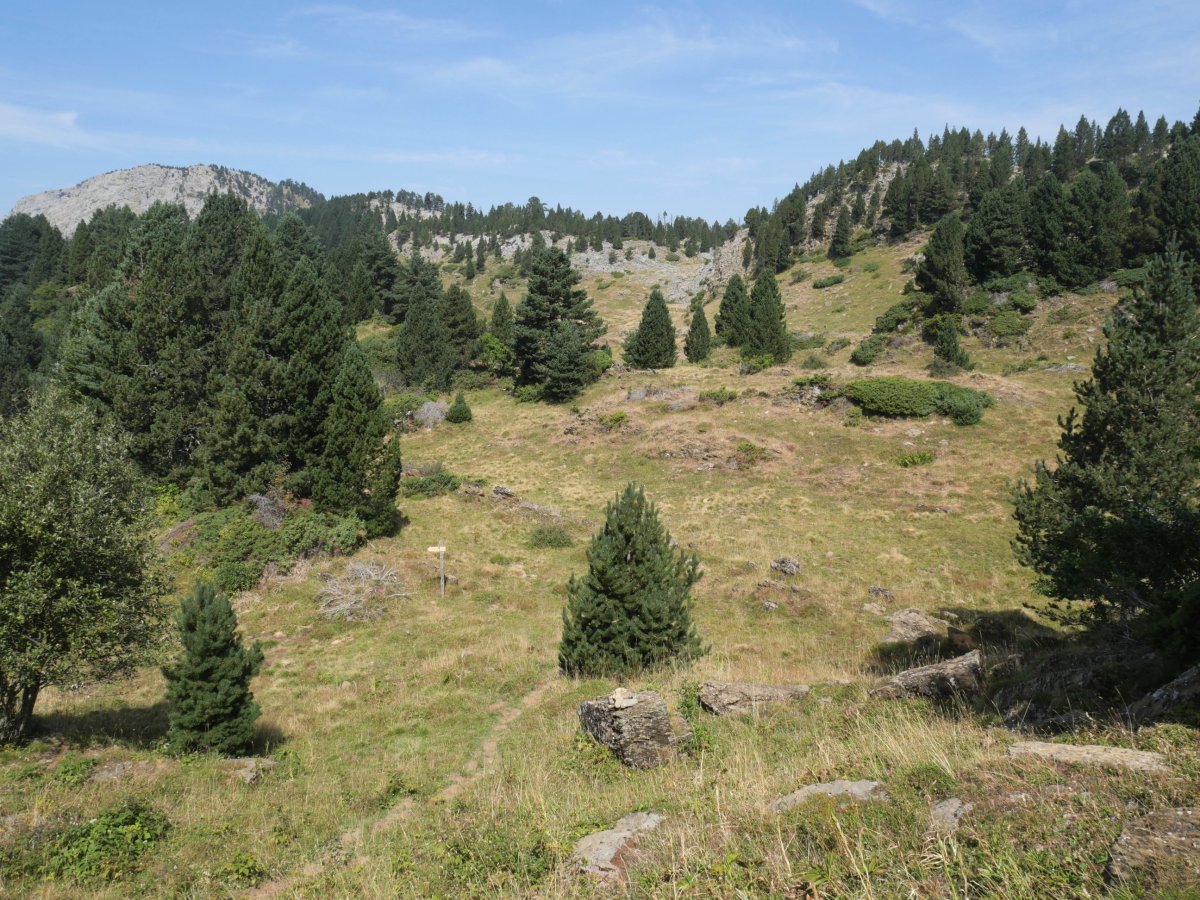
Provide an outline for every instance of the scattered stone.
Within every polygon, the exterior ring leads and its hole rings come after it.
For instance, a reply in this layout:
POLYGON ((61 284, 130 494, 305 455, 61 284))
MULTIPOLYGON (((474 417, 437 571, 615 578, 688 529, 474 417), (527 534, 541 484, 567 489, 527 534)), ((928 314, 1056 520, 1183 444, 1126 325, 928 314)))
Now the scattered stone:
POLYGON ((501 499, 515 499, 517 495, 511 488, 500 484, 493 485, 492 493, 494 497, 501 499))
POLYGON ((869 595, 880 599, 886 602, 892 602, 894 599, 893 593, 888 589, 877 585, 872 585, 868 590, 869 595))
POLYGON ((151 760, 143 760, 133 761, 128 760, 104 764, 96 768, 91 775, 92 781, 109 782, 124 780, 128 778, 151 776, 156 773, 162 765, 161 761, 151 760))
POLYGON ((832 782, 815 784, 804 787, 771 803, 771 811, 782 812, 816 797, 844 798, 839 802, 865 802, 871 800, 886 799, 886 794, 881 783, 869 780, 849 781, 839 779, 832 782))
POLYGON ((878 615, 882 615, 886 612, 886 608, 881 604, 874 602, 870 602, 863 604, 862 609, 866 612, 878 615))
POLYGON ((771 569, 787 576, 793 576, 799 574, 801 569, 801 565, 799 561, 790 557, 780 557, 773 560, 771 564, 771 569))
POLYGON ((1200 705, 1200 665, 1188 670, 1167 684, 1149 693, 1132 705, 1128 711, 1130 720, 1136 725, 1148 723, 1169 715, 1180 706, 1200 705))
POLYGON ((765 611, 770 612, 774 611, 778 609, 779 604, 774 601, 768 600, 763 600, 762 603, 762 609, 765 611))
POLYGON ((655 692, 632 692, 623 688, 619 688, 610 695, 581 703, 578 712, 580 723, 584 730, 600 743, 610 748, 622 763, 633 768, 650 768, 661 764, 671 747, 685 739, 685 735, 676 736, 664 699, 655 692))
POLYGON ((1168 867, 1177 873, 1184 872, 1193 877, 1200 876, 1200 808, 1180 808, 1154 811, 1136 821, 1125 824, 1120 835, 1111 848, 1107 875, 1114 880, 1125 880, 1136 877, 1151 878, 1158 872, 1168 867))
POLYGON ((1147 772, 1167 772, 1168 768, 1166 757, 1161 753, 1098 745, 1076 745, 1031 741, 1017 742, 1009 748, 1008 755, 1012 757, 1024 757, 1029 756, 1073 764, 1147 772))
POLYGON ((884 643, 935 644, 947 635, 950 625, 944 620, 933 617, 920 610, 910 608, 896 612, 886 618, 891 625, 891 631, 884 639, 884 643))
POLYGON ((887 699, 897 699, 907 697, 924 697, 934 699, 947 699, 956 695, 971 696, 979 693, 983 681, 980 654, 977 650, 955 658, 930 665, 914 668, 900 673, 883 685, 871 691, 871 695, 887 699))
POLYGON ((965 802, 958 798, 949 798, 938 803, 931 809, 932 826, 934 831, 944 834, 951 834, 958 829, 961 819, 974 808, 974 804, 965 802))
POLYGON ((247 785, 255 783, 263 774, 275 768, 278 764, 275 760, 253 757, 246 758, 234 758, 223 760, 223 765, 233 771, 233 775, 247 785))
POLYGON ((636 812, 619 819, 612 828, 590 834, 580 839, 575 845, 574 856, 584 872, 595 875, 605 881, 624 877, 627 860, 636 849, 637 836, 654 830, 664 822, 664 816, 651 812, 636 812))
POLYGON ((706 711, 718 715, 741 714, 752 712, 763 704, 781 701, 791 701, 803 698, 811 689, 806 685, 782 686, 747 683, 732 683, 708 681, 701 686, 699 693, 700 704, 706 711))

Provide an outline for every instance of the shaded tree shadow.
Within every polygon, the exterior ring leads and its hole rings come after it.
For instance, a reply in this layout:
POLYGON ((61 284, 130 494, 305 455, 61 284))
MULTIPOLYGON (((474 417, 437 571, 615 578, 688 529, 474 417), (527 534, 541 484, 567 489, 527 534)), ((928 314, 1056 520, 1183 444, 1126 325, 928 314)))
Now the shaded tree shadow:
POLYGON ((945 660, 979 649, 984 677, 981 693, 971 701, 958 696, 933 702, 941 714, 957 717, 969 715, 1016 730, 1050 734, 1109 725, 1130 727, 1128 706, 1175 675, 1168 660, 1125 634, 1097 629, 1069 633, 1040 622, 1023 609, 984 611, 961 608, 943 608, 932 613, 953 623, 949 636, 898 644, 880 644, 873 650, 870 668, 883 675, 945 660))
POLYGON ((31 731, 33 737, 58 739, 77 747, 87 747, 103 744, 117 744, 136 749, 153 749, 161 746, 166 738, 170 706, 164 699, 146 706, 117 705, 80 711, 65 709, 43 714, 35 714, 31 731))
POLYGON ((255 737, 250 751, 251 755, 267 757, 287 744, 288 739, 284 732, 271 722, 257 722, 255 737))

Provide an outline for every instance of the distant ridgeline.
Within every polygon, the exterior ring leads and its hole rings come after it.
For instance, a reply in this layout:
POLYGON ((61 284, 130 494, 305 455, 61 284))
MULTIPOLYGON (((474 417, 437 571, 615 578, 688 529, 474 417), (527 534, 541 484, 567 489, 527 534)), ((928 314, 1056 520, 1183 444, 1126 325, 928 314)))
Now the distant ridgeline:
POLYGON ((556 242, 563 237, 572 238, 574 250, 602 250, 607 242, 615 250, 623 249, 623 240, 649 240, 672 251, 681 250, 690 257, 711 250, 732 237, 739 228, 731 219, 724 224, 682 216, 654 219, 639 211, 619 217, 597 213, 589 217, 580 211, 559 206, 549 208, 535 196, 522 205, 508 203, 483 211, 468 203, 446 203, 440 195, 429 193, 422 195, 402 190, 375 192, 337 197, 299 213, 329 246, 337 243, 347 230, 383 227, 384 233, 395 236, 398 245, 416 248, 428 247, 437 238, 445 238, 455 249, 465 240, 489 239, 487 249, 493 251, 505 239, 548 230, 556 242))
POLYGON ((752 240, 754 270, 784 271, 808 248, 827 239, 843 210, 852 226, 897 240, 954 212, 967 222, 966 265, 979 283, 1030 269, 1067 287, 1081 287, 1120 266, 1135 266, 1162 247, 1172 231, 1177 232, 1186 252, 1196 255, 1197 203, 1194 179, 1190 201, 1185 191, 1172 195, 1171 156, 1187 155, 1173 165, 1194 172, 1200 112, 1190 125, 1160 117, 1152 127, 1141 111, 1135 119, 1120 109, 1104 127, 1082 116, 1073 131, 1061 126, 1053 145, 1031 140, 1023 126, 1014 139, 1006 130, 985 136, 979 131, 947 129, 924 142, 916 131, 907 141, 877 142, 852 161, 824 168, 770 209, 753 207, 745 216, 752 240))

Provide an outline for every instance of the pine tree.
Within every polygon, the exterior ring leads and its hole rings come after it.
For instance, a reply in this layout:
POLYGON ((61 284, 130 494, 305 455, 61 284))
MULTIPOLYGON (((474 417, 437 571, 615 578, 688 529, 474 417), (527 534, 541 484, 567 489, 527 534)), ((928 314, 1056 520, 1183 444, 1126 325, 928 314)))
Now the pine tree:
POLYGON ((685 355, 689 362, 697 363, 705 359, 709 356, 711 344, 711 335, 702 303, 695 303, 689 329, 684 344, 685 355))
POLYGON ((393 322, 401 323, 405 321, 409 307, 419 299, 425 299, 432 296, 436 299, 440 299, 442 288, 437 266, 421 257, 414 248, 406 264, 397 269, 393 302, 389 305, 385 305, 384 312, 391 316, 393 322))
POLYGON ((786 325, 782 300, 774 273, 766 270, 756 279, 749 301, 749 323, 742 349, 742 355, 747 358, 769 356, 775 364, 786 362, 792 355, 792 343, 786 325))
POLYGON ((655 287, 650 294, 637 329, 629 335, 624 348, 625 364, 636 369, 650 369, 669 368, 674 366, 677 351, 674 327, 664 297, 655 287))
POLYGON ((250 691, 250 681, 260 668, 264 657, 258 643, 244 647, 233 610, 227 598, 217 594, 211 584, 198 584, 190 597, 184 600, 178 620, 178 630, 183 652, 173 665, 163 668, 167 683, 167 699, 173 708, 169 718, 168 738, 176 752, 214 752, 228 757, 246 753, 255 739, 255 722, 261 712, 250 691))
POLYGON ((848 258, 851 254, 851 229, 850 216, 846 207, 842 206, 838 215, 828 255, 832 259, 848 258))
POLYGON ((605 525, 593 539, 587 552, 588 572, 581 578, 572 576, 567 587, 568 600, 563 616, 563 633, 559 651, 559 666, 564 673, 581 676, 613 676, 629 674, 677 660, 687 661, 705 653, 691 618, 695 601, 691 590, 701 576, 696 555, 675 550, 653 504, 646 500, 643 488, 631 482, 622 494, 607 505, 605 525))
POLYGON ((311 496, 318 508, 350 513, 356 512, 365 502, 370 463, 378 451, 388 427, 381 411, 381 399, 366 357, 355 341, 350 341, 343 352, 332 387, 327 414, 323 426, 323 448, 312 474, 311 496))
POLYGON ((474 306, 469 293, 459 285, 453 285, 445 291, 440 307, 440 316, 447 330, 449 343, 449 352, 453 354, 455 368, 466 368, 479 351, 479 339, 482 332, 474 306))
POLYGON ((473 420, 473 413, 464 396, 463 392, 459 391, 456 395, 454 402, 449 408, 446 414, 445 421, 452 424, 464 424, 473 420))
POLYGON ((935 333, 934 354, 934 362, 931 368, 932 374, 942 375, 951 374, 960 370, 970 368, 971 364, 968 354, 961 349, 958 338, 959 320, 958 315, 944 314, 932 325, 935 333))
POLYGON ((953 213, 940 219, 925 250, 925 257, 916 269, 915 280, 918 287, 930 296, 936 309, 947 312, 959 312, 969 281, 964 263, 963 236, 964 232, 961 220, 953 213))
POLYGON ((511 346, 513 339, 513 315, 506 293, 502 292, 493 305, 490 324, 488 329, 489 333, 506 346, 511 346))
POLYGON ((1046 173, 1035 185, 1030 193, 1029 207, 1026 220, 1026 241, 1028 254, 1035 270, 1040 274, 1058 278, 1068 265, 1063 256, 1067 242, 1068 212, 1066 197, 1058 178, 1052 173, 1046 173))
POLYGON ((547 247, 532 255, 529 265, 528 292, 516 308, 513 329, 518 385, 544 384, 550 376, 559 381, 559 386, 551 389, 551 394, 558 394, 575 380, 574 375, 565 379, 559 377, 569 372, 579 374, 583 379, 580 388, 586 383, 586 357, 594 348, 594 341, 606 330, 585 291, 577 288, 581 278, 560 248, 547 247), (574 352, 579 358, 570 362, 562 356, 567 352, 574 352))
POLYGON ((302 496, 310 496, 311 487, 303 469, 319 465, 324 449, 324 426, 343 353, 350 338, 343 324, 340 306, 319 277, 314 266, 305 258, 301 258, 289 278, 274 314, 277 325, 273 339, 283 363, 278 396, 283 407, 276 424, 281 455, 288 469, 291 489, 302 496))
POLYGON ((360 517, 363 521, 368 539, 392 535, 398 531, 404 520, 395 502, 403 472, 400 443, 395 433, 387 436, 383 444, 378 449, 368 471, 367 498, 360 510, 360 517))
POLYGON ((739 274, 734 274, 727 284, 715 320, 716 334, 723 339, 726 345, 734 347, 740 346, 745 342, 750 323, 749 314, 750 300, 743 281, 739 274))
POLYGON ((1083 415, 1072 409, 1061 422, 1060 456, 1053 470, 1039 461, 1032 484, 1022 483, 1015 494, 1018 533, 1014 546, 1019 561, 1035 570, 1051 594, 1066 601, 1090 601, 1082 616, 1085 620, 1134 619, 1166 638, 1182 638, 1197 643, 1196 613, 1178 605, 1181 597, 1200 580, 1200 550, 1194 538, 1200 530, 1200 414, 1196 401, 1196 386, 1200 381, 1200 309, 1192 286, 1193 266, 1174 246, 1149 264, 1145 289, 1119 305, 1104 327, 1108 345, 1096 357, 1091 378, 1074 389, 1083 415))
POLYGON ((451 349, 449 332, 441 316, 440 293, 414 294, 408 303, 406 316, 399 332, 397 347, 397 365, 407 385, 441 391, 448 390, 457 355, 451 349))
POLYGON ((981 283, 994 278, 1006 277, 1020 271, 1024 246, 1024 229, 1028 198, 1024 180, 1017 180, 1008 183, 1004 188, 987 193, 982 199, 966 231, 964 239, 964 260, 967 270, 976 281, 981 283))
POLYGON ((584 335, 579 325, 568 321, 560 321, 551 327, 540 348, 541 358, 534 364, 529 384, 540 386, 542 399, 557 403, 569 401, 578 395, 589 382, 588 347, 584 342, 584 335))

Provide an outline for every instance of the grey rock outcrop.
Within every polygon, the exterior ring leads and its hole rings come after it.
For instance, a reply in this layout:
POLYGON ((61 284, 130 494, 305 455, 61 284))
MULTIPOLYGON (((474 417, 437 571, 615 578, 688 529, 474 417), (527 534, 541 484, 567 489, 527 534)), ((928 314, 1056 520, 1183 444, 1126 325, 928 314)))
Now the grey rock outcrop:
POLYGON ((199 212, 209 194, 230 192, 244 199, 258 213, 281 213, 309 206, 316 193, 290 182, 278 184, 249 172, 211 165, 195 165, 184 168, 150 164, 129 169, 119 170, 92 177, 72 187, 29 195, 17 201, 10 214, 43 215, 66 236, 71 236, 80 222, 89 220, 96 211, 112 206, 127 206, 135 213, 143 213, 155 202, 182 204, 192 218, 199 212))
POLYGON ((1134 724, 1139 725, 1154 721, 1168 716, 1179 707, 1200 705, 1200 665, 1188 670, 1167 684, 1149 693, 1129 707, 1129 717, 1134 724))
POLYGON ((977 650, 952 659, 926 666, 910 669, 898 674, 883 685, 871 691, 871 695, 887 699, 897 699, 905 697, 923 697, 933 699, 948 699, 954 696, 973 696, 979 693, 982 687, 983 678, 980 654, 977 650))
POLYGON ((1080 765, 1145 772, 1165 772, 1169 770, 1166 757, 1162 753, 1099 745, 1075 745, 1033 741, 1024 741, 1012 745, 1007 752, 1010 757, 1032 757, 1080 765))
POLYGON ((674 745, 685 739, 686 735, 676 735, 665 701, 659 694, 652 692, 633 692, 620 687, 610 695, 581 703, 578 712, 580 723, 584 730, 600 743, 610 748, 622 763, 633 768, 651 768, 661 764, 674 745))
POLYGON ((884 643, 934 644, 948 634, 949 623, 919 610, 912 608, 898 611, 884 618, 891 626, 890 632, 884 639, 884 643))
POLYGON ((708 681, 701 686, 699 693, 699 702, 706 711, 718 715, 743 714, 750 713, 763 705, 783 701, 793 701, 803 698, 811 689, 806 685, 783 686, 747 683, 735 683, 708 681))
POLYGON ((770 807, 773 812, 782 812, 816 797, 827 797, 834 798, 841 802, 862 802, 887 798, 882 783, 869 780, 850 781, 838 779, 832 782, 815 784, 806 786, 773 802, 770 807))
POLYGON ((574 858, 584 872, 598 876, 603 880, 610 880, 622 877, 628 857, 636 850, 637 836, 655 830, 665 821, 662 815, 651 812, 636 812, 625 816, 616 822, 612 828, 586 835, 577 842, 574 849, 574 858))
POLYGON ((949 798, 934 805, 931 811, 932 831, 946 835, 955 832, 958 828, 962 818, 974 808, 974 804, 965 802, 958 798, 949 798))
POLYGON ((801 565, 799 561, 794 558, 788 557, 780 557, 773 560, 771 564, 771 569, 784 575, 793 576, 799 574, 801 570, 801 565))
POLYGON ((1125 824, 1120 835, 1111 848, 1107 873, 1111 879, 1124 880, 1133 878, 1152 879, 1166 867, 1193 877, 1200 876, 1200 808, 1180 808, 1154 811, 1136 821, 1125 824))

